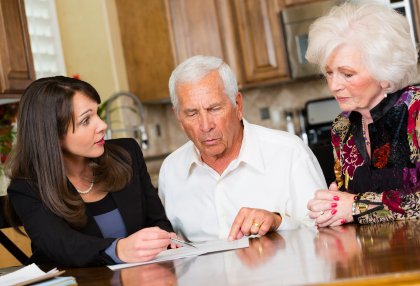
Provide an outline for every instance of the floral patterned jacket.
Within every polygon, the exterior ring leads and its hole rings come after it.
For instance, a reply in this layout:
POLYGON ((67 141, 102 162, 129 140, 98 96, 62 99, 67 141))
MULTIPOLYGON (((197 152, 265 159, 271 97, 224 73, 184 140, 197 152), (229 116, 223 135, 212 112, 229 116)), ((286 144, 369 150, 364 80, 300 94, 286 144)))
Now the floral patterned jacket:
POLYGON ((360 195, 361 202, 377 205, 374 209, 367 211, 358 217, 358 222, 363 224, 415 218, 420 217, 420 150, 419 146, 420 136, 420 88, 410 86, 387 96, 370 111, 373 121, 368 125, 371 148, 371 160, 369 158, 363 138, 361 120, 361 114, 357 112, 342 112, 334 121, 332 127, 332 142, 334 150, 334 157, 336 161, 335 169, 336 177, 340 190, 360 195))

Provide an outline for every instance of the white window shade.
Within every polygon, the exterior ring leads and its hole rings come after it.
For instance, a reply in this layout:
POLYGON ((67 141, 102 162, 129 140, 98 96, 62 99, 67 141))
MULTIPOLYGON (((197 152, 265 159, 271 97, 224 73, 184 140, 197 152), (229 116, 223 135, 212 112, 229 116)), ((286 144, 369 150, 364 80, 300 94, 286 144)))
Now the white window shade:
POLYGON ((60 75, 66 75, 64 60, 59 29, 58 24, 55 4, 54 0, 25 0, 25 7, 32 50, 36 75, 37 80, 39 78, 60 75))

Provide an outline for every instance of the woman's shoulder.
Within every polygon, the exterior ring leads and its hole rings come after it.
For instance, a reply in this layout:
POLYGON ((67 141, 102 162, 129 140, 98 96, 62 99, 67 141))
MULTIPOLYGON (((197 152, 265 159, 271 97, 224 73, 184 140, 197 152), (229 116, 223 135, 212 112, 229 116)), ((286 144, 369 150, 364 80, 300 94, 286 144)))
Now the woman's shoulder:
POLYGON ((139 145, 135 139, 131 138, 121 138, 117 139, 114 139, 106 140, 106 144, 109 144, 117 146, 123 149, 128 152, 131 156, 135 156, 138 151, 138 149, 140 149, 139 145))
POLYGON ((399 102, 403 102, 407 105, 408 109, 418 109, 420 104, 420 88, 418 87, 413 86, 409 86, 405 88, 400 98, 397 103, 399 102))
POLYGON ((21 179, 19 179, 12 182, 11 182, 7 189, 7 193, 10 195, 11 194, 18 193, 36 196, 38 196, 38 193, 30 183, 29 180, 21 179))
POLYGON ((132 138, 120 138, 116 139, 112 139, 106 140, 106 144, 109 144, 116 145, 125 149, 126 148, 133 148, 138 144, 136 140, 132 138))

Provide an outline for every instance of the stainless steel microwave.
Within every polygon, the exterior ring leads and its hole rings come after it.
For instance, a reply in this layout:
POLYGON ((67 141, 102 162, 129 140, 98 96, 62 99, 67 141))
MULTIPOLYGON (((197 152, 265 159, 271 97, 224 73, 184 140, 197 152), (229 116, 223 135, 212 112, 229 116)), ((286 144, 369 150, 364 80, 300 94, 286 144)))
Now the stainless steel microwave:
MULTIPOLYGON (((318 74, 317 68, 308 62, 305 57, 308 44, 308 35, 309 27, 317 18, 322 16, 329 12, 332 7, 342 4, 345 1, 326 1, 324 2, 316 3, 298 7, 286 9, 281 12, 289 65, 291 77, 295 79, 316 75, 318 74)), ((407 19, 411 28, 411 35, 413 39, 413 43, 415 43, 415 37, 411 4, 410 0, 404 0, 400 1, 396 0, 383 0, 381 1, 390 6, 407 17, 407 19)), ((356 4, 366 2, 362 0, 354 0, 352 1, 348 1, 356 4)))

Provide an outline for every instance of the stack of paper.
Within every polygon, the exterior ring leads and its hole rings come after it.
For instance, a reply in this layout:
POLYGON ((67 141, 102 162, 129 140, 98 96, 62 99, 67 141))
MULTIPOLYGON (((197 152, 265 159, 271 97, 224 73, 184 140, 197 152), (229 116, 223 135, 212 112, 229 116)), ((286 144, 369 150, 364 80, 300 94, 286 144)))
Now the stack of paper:
POLYGON ((195 256, 213 252, 223 251, 236 249, 245 248, 249 247, 249 241, 248 237, 244 237, 244 238, 230 242, 225 239, 204 242, 194 243, 190 243, 198 249, 193 249, 184 247, 180 248, 167 250, 160 253, 154 258, 148 262, 138 263, 130 263, 107 266, 112 270, 117 270, 119 269, 159 262, 195 256))
MULTIPOLYGON (((50 279, 58 276, 66 271, 59 271, 55 268, 50 271, 46 273, 40 269, 34 263, 28 266, 16 271, 6 275, 0 277, 0 285, 5 286, 13 286, 11 285, 20 286, 27 285, 42 281, 49 279, 51 280, 45 282, 51 282, 51 284, 40 284, 43 285, 56 285, 52 282, 55 281, 50 279)), ((72 284, 76 283, 75 282, 74 278, 70 277, 67 277, 67 281, 71 278, 74 280, 72 284)), ((60 285, 72 285, 70 284, 57 284, 60 285)), ((64 280, 60 282, 65 282, 64 280)))

